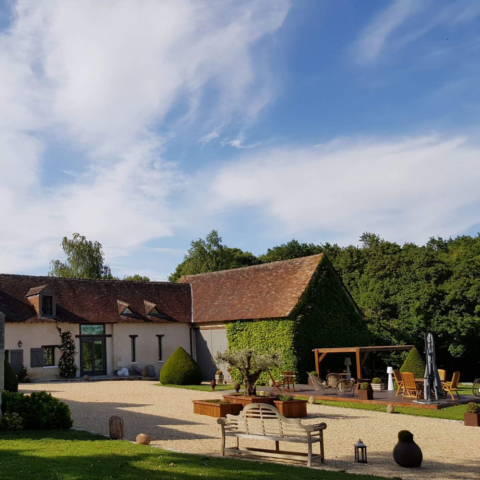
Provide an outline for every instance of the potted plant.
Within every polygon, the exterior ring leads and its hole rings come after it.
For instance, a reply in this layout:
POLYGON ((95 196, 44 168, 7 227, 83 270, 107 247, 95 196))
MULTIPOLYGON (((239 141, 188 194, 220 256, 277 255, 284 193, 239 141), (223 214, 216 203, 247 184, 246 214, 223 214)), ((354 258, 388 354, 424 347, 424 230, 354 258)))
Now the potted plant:
POLYGON ((305 400, 295 400, 293 396, 289 395, 279 395, 278 400, 274 400, 274 404, 281 414, 288 418, 302 418, 307 416, 307 407, 306 409, 307 401, 305 400))
POLYGON ((480 405, 474 402, 470 402, 467 406, 467 411, 464 415, 464 425, 467 426, 472 426, 479 427, 480 425, 480 405))
POLYGON ((393 453, 393 457, 396 463, 401 466, 407 468, 412 468, 421 467, 423 456, 421 448, 417 445, 413 439, 413 434, 409 431, 403 430, 398 433, 398 442, 394 448, 393 453))
POLYGON ((374 377, 376 378, 373 378, 371 386, 373 390, 385 390, 386 386, 385 385, 379 377, 374 377))
POLYGON ((216 372, 215 379, 216 383, 220 385, 224 384, 224 378, 222 370, 217 370, 216 372))
POLYGON ((358 396, 359 400, 372 400, 373 398, 373 391, 370 383, 366 382, 362 382, 359 387, 358 392, 358 396))
POLYGON ((281 355, 276 353, 270 354, 261 353, 254 349, 248 349, 220 352, 215 356, 216 363, 226 363, 237 369, 242 376, 245 390, 243 395, 224 395, 223 398, 234 403, 242 403, 243 406, 253 403, 267 403, 273 405, 274 396, 264 396, 262 397, 256 396, 256 383, 262 373, 272 368, 281 367, 282 363, 281 355))
POLYGON ((243 407, 241 404, 229 402, 230 401, 221 400, 216 399, 216 400, 193 400, 194 409, 194 413, 197 414, 210 416, 216 418, 226 417, 227 414, 235 415, 239 414, 243 407))

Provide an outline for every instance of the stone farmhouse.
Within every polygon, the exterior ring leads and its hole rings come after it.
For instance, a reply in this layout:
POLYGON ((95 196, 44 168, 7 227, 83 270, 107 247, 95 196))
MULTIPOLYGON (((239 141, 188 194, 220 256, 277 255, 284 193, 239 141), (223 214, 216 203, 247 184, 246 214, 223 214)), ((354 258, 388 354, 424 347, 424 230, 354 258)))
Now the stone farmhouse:
POLYGON ((0 315, 5 314, 5 354, 16 371, 25 365, 34 381, 58 378, 60 332, 70 331, 76 340, 78 376, 112 375, 122 367, 143 369, 147 365, 153 365, 157 376, 165 361, 180 345, 200 363, 205 380, 212 379, 217 368, 212 359, 214 354, 228 348, 228 324, 247 327, 262 322, 271 322, 269 331, 274 343, 277 327, 293 321, 291 344, 295 347, 299 369, 313 368, 312 349, 316 347, 358 345, 361 337, 366 342, 366 326, 361 314, 325 256, 321 254, 308 257, 219 272, 183 277, 179 283, 159 282, 146 283, 111 280, 96 280, 0 274, 0 315))

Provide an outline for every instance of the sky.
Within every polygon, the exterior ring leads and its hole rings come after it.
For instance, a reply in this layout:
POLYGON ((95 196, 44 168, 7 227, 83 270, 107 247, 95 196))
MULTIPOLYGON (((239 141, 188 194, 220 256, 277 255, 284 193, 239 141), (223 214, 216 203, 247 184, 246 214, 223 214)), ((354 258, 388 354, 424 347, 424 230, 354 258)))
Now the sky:
POLYGON ((373 232, 390 241, 424 243, 434 236, 476 235, 480 230, 480 2, 468 0, 371 0, 363 3, 356 0, 226 0, 219 2, 196 0, 18 0, 0 0, 0 273, 46 275, 51 259, 64 259, 60 241, 76 232, 103 244, 107 262, 116 276, 140 274, 164 281, 186 254, 191 241, 217 229, 225 244, 258 254, 292 239, 316 243, 358 244, 362 232, 373 232))

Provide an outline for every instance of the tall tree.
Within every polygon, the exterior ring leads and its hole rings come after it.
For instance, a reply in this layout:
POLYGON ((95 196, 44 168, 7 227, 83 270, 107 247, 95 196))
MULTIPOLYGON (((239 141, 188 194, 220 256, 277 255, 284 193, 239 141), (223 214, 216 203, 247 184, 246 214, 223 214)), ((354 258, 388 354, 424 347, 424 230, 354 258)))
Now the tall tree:
POLYGON ((259 256, 259 260, 263 263, 286 260, 308 256, 324 252, 321 246, 313 244, 301 243, 294 239, 293 238, 290 242, 268 249, 264 255, 259 256))
POLYGON ((142 282, 147 283, 145 282, 150 282, 150 278, 146 276, 144 276, 137 274, 133 274, 135 275, 126 276, 122 279, 125 281, 129 281, 142 282))
POLYGON ((51 260, 50 266, 49 276, 72 278, 109 279, 113 278, 109 266, 105 264, 105 260, 102 245, 98 242, 89 241, 78 233, 74 233, 72 239, 64 237, 61 245, 67 257, 65 262, 58 260, 51 260))
POLYGON ((243 252, 241 249, 228 247, 222 243, 222 239, 216 230, 212 230, 204 239, 198 239, 192 242, 189 250, 182 263, 178 265, 174 273, 169 276, 169 281, 176 282, 183 276, 217 271, 254 265, 260 263, 258 259, 251 252, 243 252))

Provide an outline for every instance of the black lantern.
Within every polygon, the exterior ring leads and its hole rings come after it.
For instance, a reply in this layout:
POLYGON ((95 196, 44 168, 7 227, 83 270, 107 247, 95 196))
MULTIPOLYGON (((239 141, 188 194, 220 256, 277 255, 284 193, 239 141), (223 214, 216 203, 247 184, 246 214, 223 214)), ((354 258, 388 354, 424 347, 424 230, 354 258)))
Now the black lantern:
POLYGON ((358 463, 367 463, 367 446, 361 441, 363 440, 359 440, 354 446, 355 454, 355 462, 358 463))

